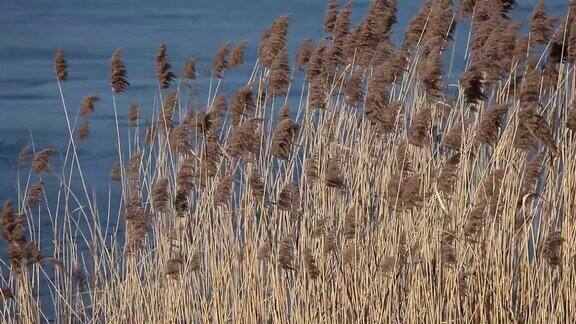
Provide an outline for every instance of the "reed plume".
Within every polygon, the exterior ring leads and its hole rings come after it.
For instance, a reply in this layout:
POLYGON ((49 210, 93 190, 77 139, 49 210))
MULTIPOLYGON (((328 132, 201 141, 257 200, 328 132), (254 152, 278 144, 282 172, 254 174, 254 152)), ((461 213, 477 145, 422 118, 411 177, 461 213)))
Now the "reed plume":
POLYGON ((388 84, 386 81, 387 66, 381 65, 376 67, 368 83, 365 101, 364 114, 369 121, 375 124, 379 124, 382 122, 384 113, 389 100, 389 91, 388 84))
POLYGON ((292 148, 294 144, 293 140, 296 133, 299 129, 299 125, 298 125, 290 118, 289 111, 289 107, 285 105, 281 108, 280 113, 280 117, 277 125, 272 135, 270 146, 270 154, 276 158, 288 160, 289 155, 292 151, 292 148))
POLYGON ((230 204, 233 186, 234 186, 235 177, 232 173, 222 179, 218 184, 215 192, 214 203, 215 207, 225 206, 229 206, 230 204))
POLYGON ((513 52, 513 61, 523 62, 530 55, 529 50, 529 36, 522 36, 517 39, 515 45, 513 52))
POLYGON ((188 198, 188 192, 186 189, 180 188, 176 193, 173 204, 176 211, 176 216, 179 217, 186 217, 188 213, 189 215, 190 210, 188 198))
POLYGON ((329 0, 327 8, 325 13, 323 27, 324 25, 324 31, 327 33, 332 33, 334 29, 336 22, 339 10, 339 1, 337 0, 329 0))
POLYGON ((231 105, 232 125, 239 125, 242 120, 244 116, 248 116, 255 111, 256 107, 253 96, 252 90, 250 86, 243 86, 236 91, 233 96, 231 105))
POLYGON ((345 240, 353 240, 356 236, 357 225, 356 222, 356 212, 354 209, 350 209, 346 215, 344 222, 343 232, 345 240))
POLYGON ((194 161, 192 157, 189 157, 184 160, 178 170, 177 177, 177 181, 178 189, 190 190, 194 185, 195 174, 194 173, 194 161))
POLYGON ((129 254, 133 254, 142 249, 144 246, 146 236, 150 229, 150 214, 145 210, 144 206, 139 197, 133 197, 129 199, 124 206, 124 217, 126 228, 126 236, 125 251, 129 254))
POLYGON ((26 236, 26 214, 17 214, 15 211, 11 201, 6 201, 2 209, 0 216, 0 227, 2 232, 2 236, 7 243, 8 247, 8 258, 12 265, 12 271, 17 275, 21 273, 23 267, 27 264, 32 264, 41 261, 43 257, 36 243, 32 241, 28 243, 26 236))
POLYGON ((453 194, 455 187, 455 183, 458 179, 458 174, 460 166, 460 154, 458 153, 453 155, 447 160, 442 168, 440 173, 438 177, 437 185, 440 192, 450 196, 453 194))
POLYGON ((287 49, 283 48, 278 51, 270 66, 270 72, 268 76, 268 85, 271 93, 275 96, 280 96, 286 94, 289 85, 291 80, 291 73, 289 63, 287 49))
POLYGON ((391 57, 394 54, 393 45, 391 44, 389 39, 385 39, 379 43, 374 52, 374 55, 372 59, 372 65, 377 66, 384 64, 388 64, 391 57))
POLYGON ((303 71, 305 66, 307 65, 310 59, 312 51, 313 43, 311 38, 307 38, 303 40, 298 49, 295 62, 295 68, 301 71, 303 71))
POLYGON ((431 106, 424 106, 419 109, 413 119, 409 130, 408 139, 410 144, 419 147, 423 147, 429 144, 430 139, 431 117, 431 106))
POLYGON ((488 209, 488 205, 481 203, 472 209, 466 218, 466 222, 464 226, 464 235, 467 242, 472 243, 477 243, 476 237, 479 235, 484 227, 486 219, 486 213, 488 209))
POLYGON ((100 102, 100 97, 96 95, 92 94, 94 95, 89 95, 84 98, 79 112, 80 116, 84 117, 88 117, 93 113, 95 112, 95 105, 99 100, 100 102))
POLYGON ((152 186, 152 195, 151 193, 152 200, 152 204, 154 208, 157 212, 163 213, 167 211, 168 204, 169 200, 168 183, 168 179, 162 178, 164 179, 158 179, 152 186))
POLYGON ((458 11, 459 15, 462 16, 469 15, 473 13, 475 7, 478 0, 461 0, 460 2, 459 0, 458 11))
POLYGON ((128 119, 128 121, 130 126, 137 126, 139 122, 139 105, 135 102, 134 102, 130 104, 128 119))
POLYGON ((254 118, 243 122, 233 129, 228 142, 227 152, 231 157, 236 158, 242 157, 246 160, 250 160, 252 156, 257 156, 260 150, 260 145, 261 119, 254 118))
POLYGON ((574 132, 576 132, 576 101, 573 101, 571 107, 573 107, 569 110, 566 122, 566 124, 565 124, 567 128, 574 132))
POLYGON ((113 54, 110 61, 110 85, 113 92, 118 93, 124 92, 130 85, 127 79, 127 71, 122 59, 122 51, 118 48, 113 54))
POLYGON ((297 209, 300 202, 300 196, 299 187, 297 183, 291 182, 286 184, 280 192, 277 201, 277 206, 282 210, 292 212, 297 209))
POLYGON ((26 196, 26 204, 29 206, 37 206, 41 203, 42 199, 42 195, 44 191, 44 187, 45 183, 42 181, 38 181, 31 186, 26 196))
POLYGON ((345 93, 346 97, 345 98, 346 102, 349 106, 356 107, 359 105, 363 97, 363 91, 364 93, 363 84, 363 72, 360 70, 354 70, 349 78, 346 83, 345 88, 345 93))
POLYGON ((456 235, 454 231, 450 230, 444 230, 444 233, 442 234, 440 254, 441 260, 442 265, 446 267, 452 267, 456 264, 457 260, 455 245, 456 235))
POLYGON ((357 54, 359 51, 359 44, 361 44, 360 35, 360 31, 361 31, 359 26, 351 27, 351 28, 345 39, 345 43, 346 45, 343 49, 344 55, 346 62, 351 63, 356 60, 357 54))
POLYGON ((51 149, 44 149, 38 152, 37 152, 32 164, 32 171, 37 174, 43 172, 47 172, 51 170, 51 162, 53 157, 55 153, 55 150, 51 149))
POLYGON ((269 243, 263 243, 258 250, 257 255, 258 260, 265 262, 269 261, 271 254, 271 247, 269 243))
POLYGON ((309 156, 307 160, 304 168, 305 170, 306 180, 308 185, 311 185, 316 182, 319 178, 318 162, 318 158, 315 156, 309 156))
POLYGON ((176 151, 181 154, 185 156, 189 155, 194 154, 191 143, 191 134, 190 127, 185 124, 180 124, 173 128, 169 136, 170 145, 171 149, 176 151))
POLYGON ((399 101, 395 101, 389 103, 386 109, 382 120, 380 126, 380 131, 384 134, 391 134, 395 132, 397 128, 396 125, 399 118, 401 116, 400 113, 403 107, 403 103, 399 101))
POLYGON ((60 81, 66 81, 68 78, 68 65, 65 59, 65 57, 64 52, 60 49, 58 49, 55 55, 54 60, 54 67, 57 79, 60 81))
POLYGON ((467 103, 473 105, 477 104, 481 101, 485 101, 487 99, 483 89, 484 79, 481 71, 476 66, 472 66, 469 70, 462 73, 459 82, 460 87, 463 88, 464 93, 467 103))
POLYGON ((514 146, 521 149, 528 150, 532 148, 539 141, 555 153, 557 148, 549 126, 545 119, 541 116, 535 108, 524 108, 519 113, 519 121, 517 133, 514 142, 514 146))
POLYGON ((337 188, 337 189, 346 190, 346 182, 342 174, 341 167, 341 161, 337 158, 330 158, 327 163, 326 176, 325 180, 328 187, 337 188))
POLYGON ((557 267, 561 266, 562 262, 562 245, 564 241, 561 235, 561 231, 553 231, 548 234, 544 242, 542 253, 544 257, 548 262, 551 267, 557 267))
POLYGON ((4 286, 0 288, 0 300, 5 301, 7 301, 11 299, 14 299, 14 295, 11 288, 7 286, 4 286))
MULTIPOLYGON (((228 109, 228 104, 226 96, 224 94, 221 94, 217 95, 212 106, 211 105, 210 113, 213 114, 215 119, 219 119, 223 118, 226 113, 228 109)), ((243 100, 245 101, 244 105, 248 106, 248 101, 250 100, 243 100)))
POLYGON ((238 67, 244 64, 245 55, 245 51, 247 46, 247 42, 245 41, 240 41, 232 50, 230 56, 229 68, 233 69, 234 68, 238 67))
POLYGON ((505 117, 508 107, 507 105, 502 104, 493 107, 484 115, 479 124, 476 130, 474 137, 474 143, 477 145, 487 144, 490 145, 495 145, 498 140, 500 130, 502 127, 503 118, 505 117))
POLYGON ((328 79, 331 79, 337 69, 344 60, 344 49, 346 37, 349 31, 350 25, 351 8, 352 8, 350 3, 348 3, 339 14, 335 23, 334 32, 331 45, 327 48, 324 60, 325 64, 325 68, 329 73, 328 79))
POLYGON ((168 59, 167 54, 167 48, 166 44, 161 44, 159 48, 155 58, 156 66, 156 75, 158 84, 160 88, 165 89, 169 88, 172 83, 177 76, 171 71, 172 67, 168 59))
MULTIPOLYGON (((200 169, 199 171, 201 180, 205 180, 205 178, 211 178, 215 176, 218 170, 218 166, 222 155, 222 151, 219 143, 218 143, 216 135, 210 134, 205 140, 203 153, 201 154, 202 158, 200 162, 200 169)), ((241 152, 247 154, 249 153, 241 152)))
POLYGON ((522 195, 533 191, 541 174, 543 158, 544 158, 542 153, 534 156, 529 160, 527 162, 523 169, 522 176, 521 186, 522 195))
POLYGON ((555 19, 547 16, 546 11, 545 4, 544 0, 539 0, 536 5, 532 13, 530 24, 530 42, 535 45, 546 45, 551 38, 552 34, 552 30, 555 20, 555 19))
POLYGON ((180 274, 183 264, 181 259, 179 258, 172 258, 167 261, 166 262, 164 266, 164 275, 172 279, 176 280, 180 278, 180 274))
POLYGON ((90 133, 90 124, 88 120, 84 120, 80 125, 77 131, 76 132, 76 137, 79 139, 77 140, 83 141, 87 139, 89 137, 90 133))
POLYGON ((138 151, 135 151, 130 158, 127 168, 127 173, 129 177, 129 180, 133 182, 138 180, 140 172, 142 161, 142 152, 138 151))
POLYGON ((388 189, 387 196, 388 201, 392 203, 392 205, 399 209, 413 209, 421 206, 424 200, 424 196, 420 192, 420 181, 417 176, 410 175, 405 172, 392 175, 388 182, 387 189, 388 189))
POLYGON ((196 66, 197 62, 196 58, 189 58, 186 62, 183 69, 182 74, 182 78, 185 79, 195 80, 196 78, 196 66))
POLYGON ((110 179, 112 181, 121 181, 121 165, 118 161, 114 163, 109 173, 110 179))
POLYGON ((265 186, 260 172, 256 170, 253 170, 248 180, 251 190, 253 196, 255 200, 259 202, 260 201, 264 198, 265 192, 265 186))
POLYGON ((438 101, 441 97, 443 93, 442 86, 442 70, 441 66, 442 62, 441 57, 441 47, 435 47, 429 54, 425 59, 425 63, 422 69, 421 74, 421 79, 424 85, 426 92, 427 100, 430 102, 434 102, 438 101))
POLYGON ((326 49, 325 45, 322 43, 318 43, 312 52, 308 64, 307 75, 306 75, 308 83, 320 78, 323 73, 324 69, 324 56, 326 49))
POLYGON ((312 280, 316 280, 320 274, 320 271, 317 266, 314 257, 310 248, 305 248, 304 251, 304 258, 306 269, 306 270, 308 274, 312 280))
POLYGON ((284 270, 295 270, 293 263, 294 261, 294 253, 292 237, 288 235, 282 239, 279 245, 278 254, 278 260, 280 267, 284 270))
POLYGON ((216 53, 213 63, 213 72, 216 77, 220 79, 221 79, 224 71, 226 69, 229 67, 228 57, 230 52, 230 44, 228 43, 223 43, 216 53))
POLYGON ((290 14, 284 14, 276 19, 270 28, 265 31, 262 37, 259 52, 260 63, 265 67, 270 68, 278 53, 282 50, 286 48, 287 36, 290 19, 290 14))
POLYGON ((18 164, 20 165, 26 163, 30 161, 30 146, 24 146, 20 151, 18 157, 18 164))
POLYGON ((441 145, 447 148, 449 148, 455 151, 460 151, 462 147, 462 143, 467 141, 468 130, 470 126, 470 121, 466 120, 462 121, 460 120, 456 122, 448 132, 443 135, 441 145))
POLYGON ((408 48, 412 48, 418 44, 427 26, 429 17, 432 10, 433 1, 429 1, 424 4, 420 9, 417 14, 411 21, 408 26, 405 33, 405 39, 402 47, 408 48))
POLYGON ((314 109, 326 109, 327 102, 327 90, 323 80, 320 78, 315 78, 310 82, 309 95, 309 108, 314 109))
POLYGON ((323 237, 323 253, 326 255, 333 254, 331 253, 336 253, 338 246, 337 248, 336 235, 336 231, 332 230, 323 237))

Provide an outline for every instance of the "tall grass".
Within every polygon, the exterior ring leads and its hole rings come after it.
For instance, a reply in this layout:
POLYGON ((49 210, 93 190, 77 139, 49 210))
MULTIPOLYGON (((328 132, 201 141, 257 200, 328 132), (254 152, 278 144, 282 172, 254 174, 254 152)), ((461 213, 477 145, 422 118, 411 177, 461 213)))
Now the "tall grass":
POLYGON ((60 169, 53 165, 53 148, 26 148, 19 156, 18 202, 4 204, 1 225, 9 256, 2 259, 2 317, 4 322, 166 322, 573 322, 576 318, 576 227, 573 220, 576 213, 576 109, 574 104, 576 43, 576 5, 571 3, 564 19, 555 26, 542 1, 535 7, 528 36, 519 36, 519 24, 506 17, 516 1, 494 0, 463 1, 455 7, 450 0, 427 2, 407 28, 403 44, 393 45, 388 37, 396 20, 397 2, 373 0, 359 25, 351 26, 351 5, 330 1, 323 23, 325 37, 315 43, 306 38, 291 69, 286 44, 291 15, 282 15, 263 34, 257 60, 247 82, 228 99, 220 90, 224 77, 244 62, 245 43, 222 45, 215 57, 206 108, 191 107, 189 98, 198 95, 195 58, 188 59, 180 77, 174 73, 164 43, 156 56, 158 103, 146 124, 136 104, 120 108, 115 98, 130 87, 120 49, 112 55, 110 83, 112 104, 115 116, 118 162, 111 170, 111 185, 121 187, 121 197, 108 196, 108 206, 98 206, 83 175, 78 148, 89 134, 89 121, 100 98, 89 95, 75 120, 65 105, 66 82, 74 82, 62 50, 55 55, 55 73, 67 122, 69 144, 60 169), (443 57, 450 55, 456 23, 471 24, 466 63, 457 87, 446 78, 455 71, 443 69, 443 57), (57 182, 56 202, 44 192, 46 182, 57 182), (52 235, 52 246, 37 246, 41 236, 52 235), (124 114, 129 116, 129 130, 120 128, 124 114), (121 202, 120 210, 111 210, 114 199, 121 202), (50 222, 52 234, 39 225, 50 222), (302 76, 304 81, 297 87, 292 82, 302 76))

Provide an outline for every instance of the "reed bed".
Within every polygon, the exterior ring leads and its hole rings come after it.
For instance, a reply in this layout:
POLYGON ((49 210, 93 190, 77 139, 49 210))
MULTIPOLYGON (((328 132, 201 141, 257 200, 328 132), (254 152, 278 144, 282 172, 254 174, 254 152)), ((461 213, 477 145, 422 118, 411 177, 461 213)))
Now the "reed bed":
POLYGON ((1 217, 2 235, 8 247, 8 258, 2 258, 1 312, 4 322, 125 322, 129 323, 240 322, 574 322, 576 318, 576 159, 576 103, 575 99, 576 5, 572 0, 564 17, 555 20, 547 15, 544 1, 539 1, 528 24, 530 32, 522 36, 520 23, 508 17, 517 2, 502 0, 427 1, 407 27, 403 43, 394 45, 389 38, 396 22, 397 1, 373 0, 358 25, 351 23, 352 5, 330 0, 318 40, 306 38, 291 61, 286 45, 291 15, 282 15, 263 32, 255 65, 245 84, 232 94, 220 92, 221 85, 244 61, 247 42, 223 44, 214 57, 209 89, 198 89, 196 58, 187 60, 181 73, 174 72, 167 45, 160 45, 155 59, 158 101, 147 120, 136 103, 122 108, 115 99, 130 89, 129 76, 120 48, 110 60, 110 94, 88 95, 76 117, 66 102, 66 84, 74 81, 74 70, 60 49, 54 57, 54 70, 69 134, 68 148, 58 148, 64 160, 54 165, 55 148, 26 147, 19 156, 19 183, 16 203, 5 202, 1 217), (109 197, 108 206, 99 206, 85 179, 78 148, 90 134, 90 118, 105 100, 115 111, 117 162, 110 169, 110 185, 122 188, 120 197, 109 197), (446 59, 453 55, 455 24, 470 25, 464 67, 456 85, 449 82, 453 71, 446 59), (202 90, 208 93, 205 108, 191 103, 202 90), (46 194, 47 183, 57 183, 55 201, 46 194), (40 231, 40 222, 51 224, 52 234, 40 231), (37 241, 50 234, 52 243, 41 247, 37 241), (118 210, 111 207, 113 200, 121 201, 118 210))

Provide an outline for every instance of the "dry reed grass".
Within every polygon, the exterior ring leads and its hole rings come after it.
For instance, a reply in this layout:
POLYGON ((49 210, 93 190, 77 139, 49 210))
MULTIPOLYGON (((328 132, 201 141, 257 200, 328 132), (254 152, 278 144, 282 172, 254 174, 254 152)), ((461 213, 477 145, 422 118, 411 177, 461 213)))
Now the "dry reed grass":
MULTIPOLYGON (((396 47, 388 37, 396 21, 397 1, 373 0, 358 26, 351 26, 352 5, 330 0, 323 22, 325 37, 315 43, 310 39, 302 41, 292 70, 286 46, 290 16, 282 15, 264 32, 251 78, 228 99, 218 88, 228 70, 244 63, 245 42, 221 46, 211 66, 217 87, 211 87, 206 109, 192 107, 181 85, 196 80, 196 59, 186 61, 180 80, 172 73, 164 44, 155 59, 160 102, 143 130, 138 127, 142 112, 135 103, 128 108, 129 136, 116 123, 118 158, 109 175, 121 194, 118 209, 97 205, 85 186, 73 136, 82 139, 83 124, 70 126, 71 146, 56 161, 54 149, 23 148, 18 158, 19 170, 31 169, 23 185, 19 176, 17 204, 6 202, 1 212, 0 227, 9 252, 2 266, 1 313, 5 322, 44 322, 54 313, 58 322, 410 322, 573 322, 576 318, 576 266, 576 160, 576 118, 573 50, 576 37, 574 16, 567 15, 564 28, 555 29, 541 0, 533 11, 529 35, 519 35, 518 23, 506 18, 517 2, 501 0, 461 1, 458 9, 448 0, 427 1, 406 29, 404 42, 396 47), (455 91, 447 90, 442 57, 453 45, 456 25, 469 21, 472 29, 466 63, 455 91), (301 101, 291 111, 287 103, 296 81, 301 80, 301 101), (38 246, 39 237, 53 234, 52 246, 38 246), (39 233, 39 221, 51 224, 54 233, 39 233)), ((127 71, 119 50, 111 57, 110 89, 116 96, 128 89, 127 71)), ((60 49, 53 60, 58 83, 68 78, 68 66, 60 49)), ((79 110, 87 125, 98 96, 88 96, 79 110)), ((568 13, 574 13, 576 5, 571 1, 568 13)))

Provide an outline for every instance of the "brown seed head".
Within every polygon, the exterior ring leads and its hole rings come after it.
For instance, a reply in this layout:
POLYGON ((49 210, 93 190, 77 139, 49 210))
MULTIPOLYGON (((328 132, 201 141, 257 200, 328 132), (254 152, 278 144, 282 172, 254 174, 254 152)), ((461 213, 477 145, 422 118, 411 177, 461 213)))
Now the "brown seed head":
POLYGON ((84 120, 80 125, 77 131, 76 136, 79 139, 77 140, 83 141, 87 139, 89 137, 90 133, 90 125, 89 120, 84 120))
POLYGON ((21 149, 21 150, 18 157, 18 163, 21 164, 25 163, 30 161, 30 146, 26 146, 21 149))
POLYGON ((122 51, 118 48, 114 53, 111 58, 110 65, 110 85, 113 92, 118 93, 124 92, 130 85, 127 79, 127 71, 125 66, 122 60, 122 51))
POLYGON ((53 157, 55 153, 55 150, 51 149, 43 149, 37 153, 32 164, 32 171, 37 174, 41 172, 46 172, 51 170, 51 166, 50 164, 53 157))
POLYGON ((214 58, 213 67, 213 72, 216 77, 221 79, 224 71, 226 69, 229 67, 228 57, 230 52, 230 47, 229 43, 224 43, 219 49, 216 54, 214 58))
POLYGON ((130 104, 128 120, 130 126, 137 126, 139 122, 139 105, 135 102, 134 102, 130 104))
POLYGON ((242 121, 244 116, 248 116, 256 110, 253 94, 251 87, 247 85, 240 88, 236 91, 232 99, 231 107, 232 121, 232 125, 236 126, 242 121))
POLYGON ((297 52, 296 58, 295 67, 301 71, 303 71, 304 67, 308 64, 309 61, 311 56, 313 43, 311 38, 306 38, 300 45, 297 52))
POLYGON ((317 279, 320 273, 320 272, 316 264, 314 257, 310 248, 305 248, 304 253, 304 259, 306 267, 306 270, 311 279, 313 280, 317 279))
POLYGON ((552 30, 555 20, 556 19, 546 16, 545 0, 539 0, 535 7, 533 11, 532 16, 530 23, 530 43, 537 45, 546 45, 551 38, 552 34, 552 30))
POLYGON ((168 179, 159 179, 152 185, 152 204, 154 208, 157 212, 163 213, 167 211, 168 204, 169 200, 168 183, 168 179))
POLYGON ((548 262, 550 266, 555 267, 559 267, 562 263, 562 245, 564 241, 561 235, 561 231, 553 231, 548 234, 546 238, 544 243, 544 247, 542 252, 544 257, 548 262))
POLYGON ((38 181, 31 186, 26 196, 26 204, 29 206, 37 206, 41 203, 42 199, 42 194, 44 190, 44 182, 42 181, 38 181))
POLYGON ((195 80, 196 78, 196 64, 197 62, 195 58, 189 58, 186 62, 183 69, 182 74, 182 78, 184 79, 188 79, 195 80))
POLYGON ((68 65, 65 59, 64 53, 60 48, 56 53, 54 59, 54 67, 56 75, 58 80, 62 81, 66 81, 68 77, 68 65))
POLYGON ((89 117, 95 110, 95 105, 99 100, 100 102, 100 97, 96 95, 89 95, 84 98, 79 112, 80 116, 85 117, 89 117))
POLYGON ((290 19, 290 14, 284 14, 276 19, 270 28, 265 31, 262 37, 259 52, 259 59, 261 64, 265 67, 270 68, 278 53, 282 50, 286 48, 287 35, 290 19))
POLYGON ((230 55, 230 60, 229 64, 231 69, 234 68, 238 67, 244 64, 245 55, 245 51, 247 46, 247 42, 245 41, 241 41, 234 47, 230 55))
POLYGON ((161 44, 158 50, 157 54, 155 58, 156 66, 156 71, 157 81, 160 88, 165 89, 169 88, 171 84, 176 77, 176 75, 171 71, 172 67, 168 59, 167 54, 167 48, 165 44, 161 44))
POLYGON ((323 27, 324 25, 324 31, 327 33, 331 33, 334 29, 338 14, 339 1, 337 0, 329 0, 327 8, 325 13, 323 27))

